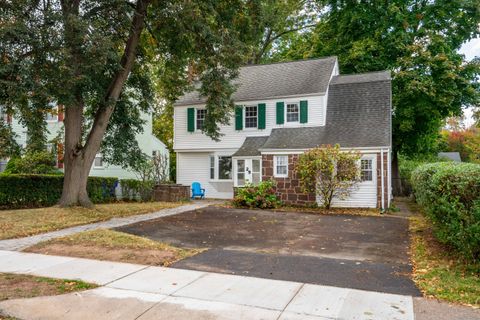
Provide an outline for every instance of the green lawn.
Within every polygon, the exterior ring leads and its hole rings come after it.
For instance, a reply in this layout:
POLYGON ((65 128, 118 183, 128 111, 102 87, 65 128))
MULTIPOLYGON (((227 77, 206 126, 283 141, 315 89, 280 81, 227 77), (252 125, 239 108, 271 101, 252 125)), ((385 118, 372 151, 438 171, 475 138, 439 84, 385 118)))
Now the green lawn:
POLYGON ((122 203, 100 204, 91 209, 79 207, 65 208, 55 207, 29 209, 11 210, 0 210, 0 239, 18 238, 61 229, 73 226, 108 220, 115 217, 122 217, 153 212, 163 209, 176 207, 185 204, 180 202, 171 203, 169 202, 149 202, 143 203, 130 202, 126 203, 122 203))

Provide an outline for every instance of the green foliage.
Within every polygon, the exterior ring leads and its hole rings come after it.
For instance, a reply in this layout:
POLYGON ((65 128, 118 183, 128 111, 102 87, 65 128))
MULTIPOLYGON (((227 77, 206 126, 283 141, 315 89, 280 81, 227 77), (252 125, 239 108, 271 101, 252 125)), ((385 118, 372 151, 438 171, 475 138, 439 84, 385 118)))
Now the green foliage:
POLYGON ((348 197, 350 193, 360 180, 360 174, 357 162, 360 158, 359 152, 349 151, 341 151, 338 144, 334 146, 328 145, 311 149, 300 155, 296 170, 297 170, 301 186, 304 192, 309 193, 315 193, 321 196, 324 208, 330 209, 333 198, 337 197, 341 199, 348 197))
POLYGON ((53 153, 45 151, 38 151, 34 152, 27 152, 23 157, 14 157, 10 159, 7 165, 4 173, 7 174, 62 174, 61 171, 56 168, 56 163, 55 156, 53 153))
POLYGON ((121 179, 120 183, 122 191, 122 199, 126 200, 135 201, 151 201, 153 194, 153 190, 155 183, 150 180, 144 181, 132 179, 121 179))
POLYGON ((19 156, 20 154, 20 147, 15 139, 16 135, 13 131, 10 125, 5 122, 3 118, 1 112, 2 110, 0 106, 0 159, 2 159, 19 156))
POLYGON ((463 163, 443 162, 422 165, 413 172, 412 181, 414 192, 417 201, 425 210, 427 215, 433 223, 435 229, 435 233, 439 240, 451 246, 468 260, 476 262, 480 261, 480 165, 463 163))
MULTIPOLYGON (((26 175, 4 174, 0 176, 0 209, 29 208, 51 206, 57 203, 61 196, 63 184, 63 176, 59 175, 26 175)), ((87 189, 90 199, 95 203, 101 203, 110 202, 115 200, 115 195, 114 190, 118 180, 117 178, 88 177, 87 189)))
POLYGON ((268 209, 275 208, 281 205, 281 202, 277 196, 275 192, 275 188, 276 184, 273 180, 261 181, 258 185, 248 185, 242 188, 238 188, 235 196, 233 200, 234 207, 253 208, 268 209))
POLYGON ((480 14, 477 0, 444 0, 428 1, 402 0, 384 1, 326 0, 318 2, 327 6, 328 10, 324 10, 317 27, 312 32, 305 32, 285 39, 285 43, 279 45, 274 60, 287 60, 338 55, 341 72, 346 74, 384 70, 392 70, 393 111, 393 143, 395 151, 411 156, 423 153, 434 153, 439 131, 446 117, 461 114, 463 107, 480 105, 480 94, 478 78, 480 74, 480 59, 467 62, 458 50, 464 42, 477 36, 480 32, 478 25, 480 14))

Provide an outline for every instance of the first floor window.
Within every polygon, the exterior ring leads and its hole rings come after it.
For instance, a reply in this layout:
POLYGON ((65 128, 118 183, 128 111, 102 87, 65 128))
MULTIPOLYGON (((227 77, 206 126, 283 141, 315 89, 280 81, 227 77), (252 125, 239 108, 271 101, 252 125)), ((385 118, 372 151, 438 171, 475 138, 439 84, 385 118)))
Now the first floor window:
POLYGON ((204 128, 204 124, 206 116, 207 110, 205 109, 197 109, 196 112, 196 128, 197 130, 201 130, 204 128))
POLYGON ((102 168, 103 166, 103 159, 102 155, 96 155, 96 156, 94 160, 94 167, 97 168, 102 168))
POLYGON ((361 180, 364 181, 373 181, 373 160, 371 159, 362 159, 361 162, 361 180))
POLYGON ((210 179, 213 180, 215 179, 215 158, 214 156, 210 156, 210 179))
POLYGON ((218 179, 221 180, 231 180, 232 178, 232 158, 229 156, 219 156, 218 159, 218 179))
POLYGON ((257 124, 258 114, 257 106, 246 106, 245 109, 245 128, 257 128, 257 124))
POLYGON ((275 156, 274 165, 274 176, 279 177, 287 177, 288 175, 288 156, 284 155, 280 156, 275 156))
POLYGON ((287 122, 298 122, 299 120, 299 105, 296 103, 290 103, 292 104, 287 104, 286 113, 287 122))

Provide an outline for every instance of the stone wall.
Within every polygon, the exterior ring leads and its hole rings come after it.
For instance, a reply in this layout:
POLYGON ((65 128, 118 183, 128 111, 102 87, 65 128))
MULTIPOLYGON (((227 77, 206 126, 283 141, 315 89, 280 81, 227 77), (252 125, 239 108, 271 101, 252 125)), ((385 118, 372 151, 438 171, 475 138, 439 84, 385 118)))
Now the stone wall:
POLYGON ((288 177, 284 178, 274 177, 273 174, 274 167, 273 160, 274 155, 262 155, 262 179, 263 181, 271 179, 275 180, 277 184, 276 189, 276 194, 281 200, 283 202, 288 205, 310 206, 315 204, 315 195, 312 193, 307 194, 302 192, 297 172, 295 170, 299 155, 297 154, 288 155, 288 177))
POLYGON ((178 184, 161 184, 161 185, 155 185, 153 197, 155 201, 159 201, 174 202, 185 200, 190 198, 190 186, 186 186, 178 184))

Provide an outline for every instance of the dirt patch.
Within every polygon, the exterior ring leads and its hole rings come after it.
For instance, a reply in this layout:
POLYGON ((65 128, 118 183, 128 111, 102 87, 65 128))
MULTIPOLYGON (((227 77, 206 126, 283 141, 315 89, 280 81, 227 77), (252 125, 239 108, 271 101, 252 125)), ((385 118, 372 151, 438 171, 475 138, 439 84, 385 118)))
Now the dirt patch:
POLYGON ((72 292, 94 288, 97 286, 80 281, 55 279, 25 275, 2 273, 4 274, 0 274, 0 301, 9 299, 26 298, 41 296, 57 295, 72 292))
POLYGON ((167 266, 182 259, 196 254, 202 251, 201 249, 184 249, 171 246, 167 244, 141 237, 110 230, 101 229, 99 230, 84 232, 65 237, 55 239, 40 243, 24 250, 28 252, 64 256, 68 256, 100 260, 113 261, 159 266, 167 266))

